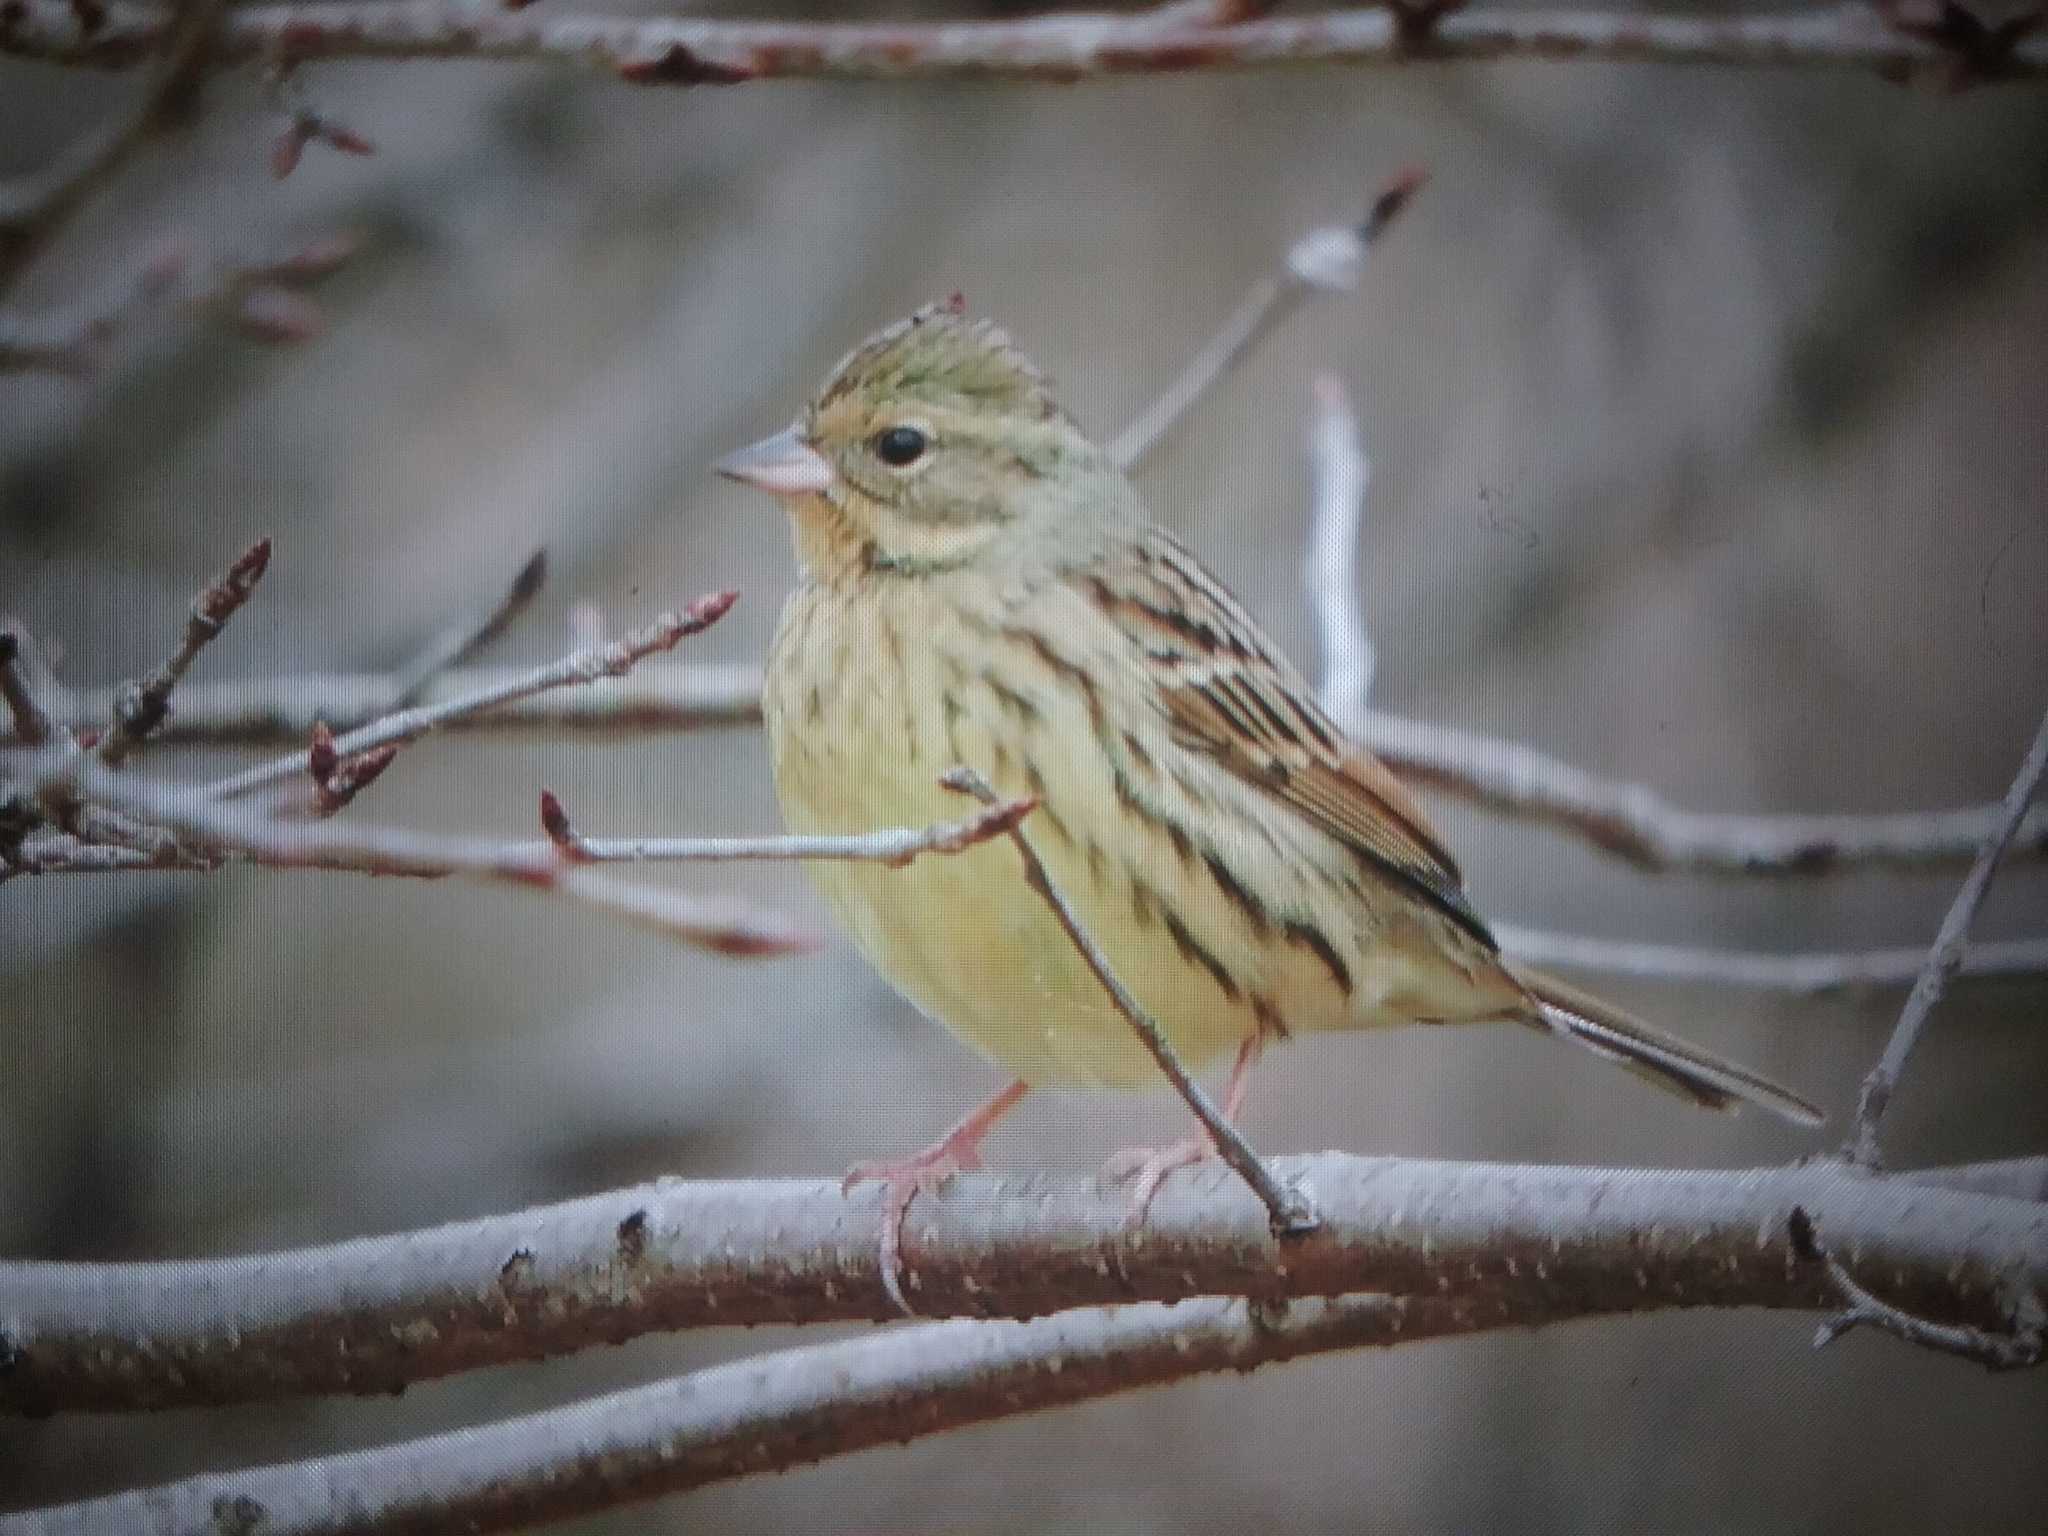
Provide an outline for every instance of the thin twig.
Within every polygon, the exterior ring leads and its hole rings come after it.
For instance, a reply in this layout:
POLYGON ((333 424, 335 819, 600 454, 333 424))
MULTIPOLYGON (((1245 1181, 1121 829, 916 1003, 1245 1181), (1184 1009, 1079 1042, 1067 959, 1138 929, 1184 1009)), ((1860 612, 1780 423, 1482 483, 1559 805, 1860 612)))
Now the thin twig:
MULTIPOLYGON (((729 611, 738 593, 726 590, 699 598, 680 612, 668 612, 628 636, 433 704, 396 711, 336 738, 335 747, 345 757, 392 743, 409 743, 446 723, 553 690, 621 676, 643 658, 672 648, 684 638, 701 632, 729 611)), ((293 779, 304 767, 304 756, 295 752, 228 777, 210 786, 210 794, 231 798, 293 779)))
POLYGON ((213 859, 279 869, 311 869, 427 879, 462 878, 551 893, 719 953, 751 956, 789 954, 816 947, 817 937, 765 912, 678 891, 623 884, 583 867, 548 841, 501 844, 352 822, 278 822, 262 807, 220 799, 202 787, 167 785, 115 772, 77 754, 52 754, 36 783, 45 796, 57 791, 82 804, 110 811, 176 840, 176 851, 190 860, 166 856, 156 862, 191 868, 191 861, 213 859))
MULTIPOLYGON (((1339 720, 1339 725, 1405 777, 1496 811, 1556 826, 1644 869, 1732 875, 1805 876, 1870 865, 1928 867, 1968 861, 2000 818, 1999 805, 1884 814, 1757 815, 1689 811, 1671 805, 1648 786, 1600 777, 1524 744, 1371 710, 1362 720, 1339 720)), ((2033 858, 2048 856, 2048 810, 2024 818, 2014 846, 2033 858)))
POLYGON ((874 862, 903 867, 919 855, 957 853, 1011 831, 1038 805, 1034 796, 998 802, 972 817, 921 828, 888 829, 853 835, 781 835, 757 837, 711 837, 585 838, 573 828, 558 796, 544 789, 541 798, 541 820, 550 842, 542 845, 513 845, 505 851, 515 858, 550 848, 577 862, 716 862, 758 860, 820 860, 874 862))
MULTIPOLYGON (((1968 864, 1999 816, 1996 804, 1899 813, 1792 815, 1697 812, 1674 807, 1647 786, 1600 777, 1521 743, 1369 710, 1364 719, 1339 722, 1405 778, 1507 815, 1549 824, 1644 869, 1764 877, 1804 877, 1872 866, 1933 870, 1968 864)), ((568 731, 615 735, 675 732, 758 722, 761 670, 752 664, 653 661, 598 690, 520 696, 508 686, 532 674, 504 668, 453 670, 425 687, 423 698, 437 705, 480 693, 500 699, 486 713, 445 716, 435 728, 458 731, 568 731)), ((177 711, 157 735, 162 741, 222 745, 302 745, 315 721, 362 721, 394 708, 395 681, 391 673, 315 674, 185 684, 177 711)), ((105 719, 114 702, 113 690, 100 687, 49 701, 63 723, 86 728, 105 719)), ((2048 808, 2024 817, 2007 857, 2048 858, 2048 808)), ((267 764, 265 784, 293 775, 303 760, 300 746, 289 769, 267 764)))
POLYGON ((2018 829, 2028 806, 2048 771, 2048 714, 2044 717, 2000 808, 1998 819, 1986 835, 1973 864, 1942 923, 1884 1051, 1861 1085, 1853 1138, 1845 1153, 1855 1162, 1872 1167, 1880 1165, 1879 1129, 1894 1090, 1925 1026, 1963 962, 1969 931, 2001 858, 2018 829))
MULTIPOLYGON (((1325 1225, 1302 1243, 1276 1244, 1266 1210, 1235 1173, 1213 1164, 1164 1183, 1140 1227, 1129 1224, 1127 1200, 1088 1171, 960 1175, 919 1203, 919 1308, 930 1317, 1032 1316, 1078 1306, 1230 1294, 1272 1303, 1354 1292, 1511 1299, 1516 1322, 1533 1324, 1598 1313, 1699 1306, 1831 1310, 1838 1302, 1823 1273, 1795 1261, 1786 1226, 1792 1208, 1805 1208, 1842 1252, 1885 1280, 1895 1302, 1943 1323, 2010 1329, 2017 1293, 2048 1288, 2048 1241, 2040 1205, 1850 1169, 1833 1160, 1750 1170, 1587 1168, 1370 1158, 1333 1154, 1275 1159, 1281 1180, 1316 1189, 1325 1225)), ((424 1380, 681 1329, 895 1320, 874 1235, 884 1193, 841 1195, 838 1180, 656 1181, 545 1207, 313 1248, 212 1259, 122 1263, 0 1262, 0 1412, 127 1411, 333 1393, 384 1394, 424 1380)))
POLYGON ((1379 194, 1365 220, 1354 226, 1319 227, 1291 245, 1279 270, 1257 280, 1213 336, 1195 354, 1161 395, 1109 443, 1109 455, 1125 469, 1135 468, 1175 426, 1188 410, 1264 337, 1285 320, 1304 299, 1314 293, 1346 293, 1356 289, 1369 250, 1425 180, 1423 172, 1411 170, 1394 177, 1379 194))
POLYGON ((1341 378, 1326 372, 1315 380, 1315 415, 1310 437, 1312 472, 1312 522, 1303 580, 1316 619, 1321 655, 1319 699, 1335 719, 1358 718, 1364 715, 1375 670, 1375 655, 1358 597, 1356 568, 1358 538, 1370 483, 1370 464, 1341 378))
POLYGON ((203 259, 183 239, 164 240, 109 292, 53 311, 26 314, 0 311, 0 373, 30 371, 86 375, 100 365, 114 337, 137 316, 153 308, 175 303, 212 313, 259 342, 289 344, 318 335, 325 318, 303 290, 341 267, 355 254, 359 241, 345 233, 310 241, 283 253, 224 259, 203 259))
POLYGON ((272 549, 270 538, 259 539, 233 563, 225 574, 195 597, 180 644, 152 674, 117 689, 114 719, 97 748, 102 762, 116 767, 161 725, 169 710, 171 694, 198 656, 243 605, 267 569, 272 549))
MULTIPOLYGON (((155 128, 170 100, 203 70, 207 45, 224 8, 224 0, 176 0, 169 6, 141 14, 152 35, 140 44, 140 56, 162 53, 156 69, 134 104, 69 147, 45 170, 0 185, 0 294, 11 288, 55 233, 101 185, 112 177, 155 128)), ((86 25, 84 7, 70 5, 70 22, 82 35, 97 36, 98 27, 86 25)), ((9 52, 19 21, 11 14, 0 26, 0 52, 9 52)))
MULTIPOLYGON (((1914 945, 1859 951, 1781 953, 1707 948, 1594 938, 1496 923, 1491 926, 1505 953, 1535 966, 1577 968, 1610 975, 1812 994, 1849 988, 1901 986, 1911 984, 1925 963, 1926 951, 1914 945)), ((2048 938, 1972 943, 1960 972, 1975 978, 2048 974, 2048 938)))
POLYGON ((515 575, 509 587, 489 611, 473 622, 455 625, 436 635, 411 661, 399 668, 395 676, 396 696, 393 707, 408 707, 418 702, 422 691, 440 674, 471 659, 504 634, 543 589, 548 571, 545 547, 534 550, 515 575))
POLYGON ((1875 1327, 1916 1346, 1974 1361, 1995 1372, 2035 1367, 2048 1357, 2048 1339, 2044 1339, 2044 1324, 2048 1324, 2038 1292, 2021 1289, 2011 1333, 1998 1334, 1974 1327, 1936 1322, 1906 1311, 1883 1300, 1861 1285, 1821 1242, 1813 1220, 1803 1208, 1794 1207, 1788 1224, 1795 1255, 1808 1262, 1821 1264, 1846 1305, 1819 1325, 1813 1343, 1818 1350, 1859 1326, 1875 1327))
POLYGON ((12 623, 0 628, 0 698, 8 707, 16 737, 25 744, 37 746, 49 741, 58 728, 40 697, 40 692, 30 675, 32 664, 24 631, 12 623))
MULTIPOLYGON (((1963 51, 1942 38, 1902 31, 1859 6, 1694 15, 1485 7, 1435 16, 1426 27, 1376 8, 1275 16, 1228 25, 1206 24, 1176 7, 1149 14, 1053 15, 983 22, 820 23, 710 20, 492 9, 447 0, 237 5, 222 18, 216 64, 323 58, 540 60, 608 71, 637 84, 685 86, 728 85, 793 78, 875 81, 1006 77, 1062 82, 1121 73, 1209 72, 1318 64, 1364 66, 1504 58, 1633 60, 1672 64, 1873 70, 1896 76, 1922 70, 1953 71, 1963 51)), ((0 53, 115 69, 134 65, 157 44, 166 24, 145 6, 111 0, 92 29, 62 0, 12 0, 0 33, 0 53)), ((2048 51, 2038 38, 2014 35, 1970 71, 1973 78, 2020 79, 2048 73, 2048 51)))
MULTIPOLYGON (((1196 1080, 1182 1066, 1160 1028, 1117 977, 1109 961, 1050 878, 1021 827, 1014 822, 1006 829, 1023 862, 1027 881, 1046 903, 1064 932, 1175 1089, 1200 1122, 1221 1159, 1244 1180, 1265 1207, 1275 1236, 1294 1240, 1313 1232, 1321 1222, 1312 1200, 1301 1190, 1283 1186, 1196 1080)), ((992 788, 978 772, 958 766, 940 777, 942 785, 992 806, 999 804, 992 788)))

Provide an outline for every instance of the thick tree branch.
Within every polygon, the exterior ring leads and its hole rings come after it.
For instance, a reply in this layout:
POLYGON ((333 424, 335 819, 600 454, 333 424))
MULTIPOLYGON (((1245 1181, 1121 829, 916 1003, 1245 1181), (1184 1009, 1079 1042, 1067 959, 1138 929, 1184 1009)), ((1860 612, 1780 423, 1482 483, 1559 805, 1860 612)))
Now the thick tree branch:
POLYGON ((1304 1300, 1280 1309, 1225 1298, 1070 1312, 1026 1322, 928 1324, 771 1354, 493 1424, 351 1454, 197 1477, 170 1485, 0 1519, 0 1536, 77 1536, 116 1529, 139 1536, 219 1536, 230 1530, 281 1536, 519 1528, 971 1425, 1225 1370, 1241 1371, 1322 1351, 1403 1343, 1512 1324, 1512 1318, 1488 1301, 1362 1297, 1304 1300))
POLYGON ((1862 1084, 1849 1156, 1865 1166, 1877 1166, 1880 1160, 1878 1139, 1881 1122, 1896 1086, 1925 1026, 1963 962, 1971 926, 2001 860, 2048 771, 2048 713, 2044 717, 2000 807, 1998 819, 1986 835, 1975 860, 1942 923, 1884 1051, 1862 1084))
MULTIPOLYGON (((2048 72, 2048 47, 2025 31, 1983 28, 1984 42, 1886 23, 1875 11, 1854 7, 1698 16, 1480 8, 1466 11, 1354 9, 1216 25, 1186 7, 1123 15, 1056 15, 983 22, 813 23, 650 18, 487 9, 437 0, 234 7, 223 18, 213 58, 222 64, 330 58, 541 60, 604 70, 642 84, 725 85, 794 78, 871 81, 1000 77, 1066 82, 1110 74, 1233 70, 1316 63, 1359 66, 1498 58, 1643 60, 1663 63, 1876 70, 1893 75, 1968 67, 1964 78, 2035 77, 2048 72)), ((0 16, 0 52, 78 65, 129 67, 158 48, 167 24, 158 12, 117 0, 87 25, 64 0, 13 0, 0 16)))
MULTIPOLYGON (((1612 1169, 1445 1163, 1329 1155, 1272 1160, 1278 1178, 1313 1190, 1323 1226, 1283 1247, 1271 1237, 1266 1210, 1234 1173, 1215 1164, 1167 1179, 1141 1228, 1129 1226, 1124 1198, 1085 1174, 964 1175, 915 1207, 905 1235, 905 1278, 921 1312, 931 1316, 1029 1316, 1076 1306, 1232 1294, 1271 1300, 1374 1291, 1423 1297, 1499 1292, 1521 1324, 1613 1311, 1699 1306, 1825 1309, 1837 1304, 1826 1275, 1796 1259, 1787 1227, 1793 1208, 1804 1208, 1839 1253, 1901 1307, 1938 1322, 2010 1332, 2018 1297, 2048 1293, 2048 1204, 1991 1197, 1820 1161, 1801 1167, 1724 1171, 1612 1169)), ((552 1356, 651 1332, 702 1326, 893 1319, 874 1239, 882 1193, 842 1196, 835 1181, 664 1182, 414 1233, 224 1260, 113 1264, 0 1262, 0 1407, 12 1411, 127 1410, 341 1392, 372 1394, 476 1367, 552 1356)))

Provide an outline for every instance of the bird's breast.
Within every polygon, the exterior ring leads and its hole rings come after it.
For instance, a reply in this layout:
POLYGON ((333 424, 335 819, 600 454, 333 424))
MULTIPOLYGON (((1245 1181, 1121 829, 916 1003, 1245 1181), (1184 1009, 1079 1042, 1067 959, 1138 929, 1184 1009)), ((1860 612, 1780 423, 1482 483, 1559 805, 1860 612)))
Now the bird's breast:
MULTIPOLYGON (((1251 1034, 1396 1021, 1395 997, 1413 982, 1382 910, 1346 852, 1297 824, 1277 823, 1229 777, 1182 755, 1144 693, 1145 675, 1127 649, 1093 642, 1083 613, 1017 602, 992 587, 891 580, 800 589, 787 606, 770 658, 763 700, 778 796, 792 831, 846 834, 959 819, 975 807, 937 781, 953 765, 975 768, 1004 796, 1034 795, 1041 803, 1023 827, 1050 875, 1116 969, 1190 1068, 1232 1049, 1251 1034)), ((1158 1082, 1159 1071, 1024 873, 1018 849, 1002 838, 955 855, 923 855, 907 866, 815 861, 810 872, 857 946, 914 1003, 1014 1073, 1033 1082, 1133 1086, 1158 1082)))

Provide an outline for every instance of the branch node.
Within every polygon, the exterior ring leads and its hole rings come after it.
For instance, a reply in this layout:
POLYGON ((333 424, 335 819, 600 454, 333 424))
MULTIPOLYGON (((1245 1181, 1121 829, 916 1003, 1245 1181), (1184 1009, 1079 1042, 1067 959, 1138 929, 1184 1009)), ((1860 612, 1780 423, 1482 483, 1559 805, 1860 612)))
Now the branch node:
POLYGON ((1994 1372, 2034 1367, 2048 1359, 2048 1336, 2044 1336, 2045 1313, 2039 1296, 2025 1290, 2008 1305, 2011 1332, 1997 1335, 1974 1327, 1934 1322, 1894 1306, 1865 1289, 1825 1247, 1813 1222, 1803 1207, 1794 1206, 1788 1219, 1788 1234, 1794 1255, 1802 1263, 1823 1265, 1832 1286, 1846 1305, 1817 1326, 1812 1347, 1820 1350, 1861 1325, 1876 1328, 1915 1346, 1971 1360, 1994 1372))

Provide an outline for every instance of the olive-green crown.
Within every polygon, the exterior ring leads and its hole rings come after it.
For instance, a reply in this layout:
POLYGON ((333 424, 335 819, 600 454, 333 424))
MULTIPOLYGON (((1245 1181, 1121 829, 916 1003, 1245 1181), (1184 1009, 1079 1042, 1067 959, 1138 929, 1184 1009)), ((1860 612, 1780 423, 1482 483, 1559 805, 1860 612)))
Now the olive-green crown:
POLYGON ((815 414, 855 391, 868 398, 920 404, 945 410, 991 411, 1043 420, 1061 414, 1046 376, 1015 346, 1007 332, 988 319, 967 319, 956 300, 924 307, 867 338, 836 365, 812 407, 815 414))

